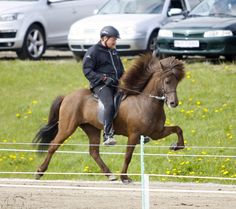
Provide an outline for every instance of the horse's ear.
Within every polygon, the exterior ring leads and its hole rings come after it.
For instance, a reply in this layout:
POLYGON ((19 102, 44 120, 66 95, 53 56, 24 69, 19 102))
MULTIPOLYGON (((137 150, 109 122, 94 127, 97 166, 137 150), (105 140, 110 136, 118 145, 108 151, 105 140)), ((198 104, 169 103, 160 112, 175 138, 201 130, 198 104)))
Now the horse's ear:
POLYGON ((165 69, 170 67, 175 59, 175 57, 171 56, 172 57, 168 57, 160 60, 160 61, 162 68, 164 68, 165 69))

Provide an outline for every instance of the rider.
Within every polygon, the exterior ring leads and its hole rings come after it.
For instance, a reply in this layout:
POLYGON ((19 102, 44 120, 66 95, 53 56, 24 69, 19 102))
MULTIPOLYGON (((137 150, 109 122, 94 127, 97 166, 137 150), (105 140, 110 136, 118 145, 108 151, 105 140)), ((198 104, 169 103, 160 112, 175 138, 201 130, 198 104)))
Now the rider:
POLYGON ((114 96, 117 91, 117 87, 119 83, 119 80, 124 72, 124 68, 116 49, 116 42, 120 35, 118 30, 112 26, 104 26, 100 32, 100 41, 96 44, 89 48, 84 57, 83 62, 83 70, 84 74, 90 83, 91 90, 96 94, 97 94, 104 106, 104 143, 106 145, 115 145, 116 141, 114 138, 114 132, 112 124, 115 112, 114 105, 114 96))

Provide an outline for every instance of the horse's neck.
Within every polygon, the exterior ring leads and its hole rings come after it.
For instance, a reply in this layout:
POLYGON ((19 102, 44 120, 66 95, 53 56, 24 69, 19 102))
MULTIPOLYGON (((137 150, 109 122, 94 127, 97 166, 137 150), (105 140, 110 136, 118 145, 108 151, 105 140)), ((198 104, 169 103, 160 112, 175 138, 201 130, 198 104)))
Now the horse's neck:
POLYGON ((152 77, 149 81, 145 87, 143 91, 143 93, 148 94, 150 94, 154 96, 163 96, 161 95, 160 94, 162 90, 162 83, 160 78, 156 76, 152 76, 152 77))

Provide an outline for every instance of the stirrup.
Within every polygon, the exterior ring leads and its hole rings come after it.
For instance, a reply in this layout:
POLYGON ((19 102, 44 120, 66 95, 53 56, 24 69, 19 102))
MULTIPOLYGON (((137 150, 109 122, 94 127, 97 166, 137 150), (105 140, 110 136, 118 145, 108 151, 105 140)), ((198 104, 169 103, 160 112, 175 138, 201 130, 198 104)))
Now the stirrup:
POLYGON ((103 144, 108 146, 109 145, 115 145, 116 143, 116 141, 113 136, 106 136, 105 135, 103 144))

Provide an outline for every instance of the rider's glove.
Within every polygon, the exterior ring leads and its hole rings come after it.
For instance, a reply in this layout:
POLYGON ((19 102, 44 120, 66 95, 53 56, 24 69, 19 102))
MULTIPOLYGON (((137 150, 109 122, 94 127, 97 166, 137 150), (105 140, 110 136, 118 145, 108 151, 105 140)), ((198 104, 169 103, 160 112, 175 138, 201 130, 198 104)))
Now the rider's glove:
POLYGON ((116 84, 114 83, 116 83, 114 79, 110 77, 106 77, 105 81, 104 82, 106 86, 111 86, 116 84))

